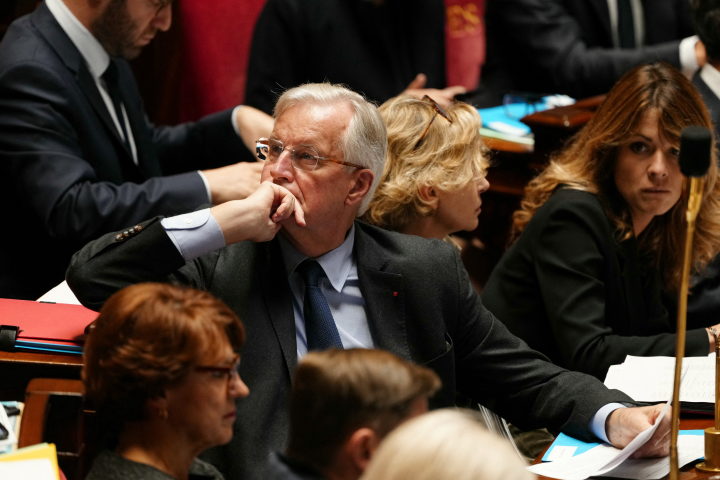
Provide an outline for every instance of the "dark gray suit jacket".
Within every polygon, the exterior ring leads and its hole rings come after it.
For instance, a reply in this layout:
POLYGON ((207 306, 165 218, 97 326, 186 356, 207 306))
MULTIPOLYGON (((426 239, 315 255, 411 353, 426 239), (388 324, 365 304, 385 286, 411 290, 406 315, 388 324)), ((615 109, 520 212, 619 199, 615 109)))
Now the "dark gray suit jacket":
POLYGON ((679 40, 694 34, 687 0, 643 0, 646 35, 645 47, 633 49, 614 49, 607 0, 487 0, 485 22, 487 30, 487 60, 482 73, 481 84, 501 94, 513 90, 565 94, 578 98, 606 93, 623 74, 638 65, 649 62, 663 60, 679 68, 679 40))
MULTIPOLYGON (((513 335, 483 307, 454 248, 444 242, 385 231, 358 221, 356 225, 355 250, 361 292, 365 300, 368 322, 376 346, 434 370, 444 383, 441 390, 431 401, 431 407, 453 406, 456 390, 483 403, 524 430, 547 426, 581 439, 589 439, 588 422, 600 407, 612 401, 632 401, 618 391, 610 391, 594 378, 558 368, 513 335)), ((90 243, 74 256, 66 279, 84 306, 98 310, 109 296, 124 286, 140 282, 173 280, 207 290, 226 302, 245 323, 247 337, 240 374, 252 393, 239 402, 233 442, 207 456, 228 478, 261 479, 266 460, 272 450, 284 450, 288 429, 287 403, 296 362, 296 337, 291 293, 277 239, 266 243, 240 242, 185 263, 157 218, 144 223, 143 230, 118 243, 112 233, 90 243)))
POLYGON ((172 215, 191 210, 208 201, 206 189, 199 175, 192 171, 236 163, 248 150, 232 128, 230 110, 207 117, 198 122, 172 127, 156 127, 147 120, 139 91, 128 63, 118 59, 120 92, 136 144, 139 166, 135 164, 120 137, 83 57, 43 2, 33 13, 14 21, 0 44, 0 201, 4 206, 4 224, 14 232, 0 236, 0 297, 34 299, 62 281, 71 255, 89 241, 105 233, 128 227, 142 220, 158 215, 172 215))

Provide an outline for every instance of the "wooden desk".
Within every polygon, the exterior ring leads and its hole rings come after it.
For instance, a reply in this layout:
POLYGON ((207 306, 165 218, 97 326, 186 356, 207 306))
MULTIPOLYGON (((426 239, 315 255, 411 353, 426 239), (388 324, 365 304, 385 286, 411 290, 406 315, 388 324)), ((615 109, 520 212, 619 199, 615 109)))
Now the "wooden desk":
POLYGON ((26 388, 30 380, 34 378, 54 378, 79 379, 82 366, 82 357, 78 355, 47 354, 23 352, 8 352, 0 351, 0 400, 7 401, 11 400, 24 401, 26 388))
MULTIPOLYGON (((708 473, 697 470, 694 466, 698 461, 681 468, 680 480, 703 480, 707 479, 720 480, 720 475, 716 473, 708 473)), ((681 419, 680 424, 680 429, 682 430, 705 429, 713 426, 713 418, 704 417, 703 418, 681 419)), ((540 463, 543 456, 547 448, 534 460, 533 465, 540 463)), ((548 477, 539 476, 538 480, 553 480, 548 477)), ((668 479, 670 476, 664 476, 663 480, 668 479)), ((611 477, 603 477, 607 478, 611 477)))

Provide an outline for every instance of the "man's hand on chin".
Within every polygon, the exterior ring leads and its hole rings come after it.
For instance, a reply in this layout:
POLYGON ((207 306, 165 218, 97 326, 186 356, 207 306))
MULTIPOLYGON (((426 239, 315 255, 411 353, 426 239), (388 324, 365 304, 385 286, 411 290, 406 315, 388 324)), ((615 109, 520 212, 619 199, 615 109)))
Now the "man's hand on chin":
POLYGON ((658 418, 666 404, 659 404, 654 406, 627 408, 621 408, 612 412, 606 422, 606 434, 612 445, 618 448, 623 448, 628 444, 641 432, 649 428, 657 422, 661 422, 650 439, 634 453, 632 458, 647 457, 663 457, 669 455, 671 422, 671 408, 669 408, 663 417, 658 418))
POLYGON ((286 189, 269 181, 262 183, 250 196, 243 200, 230 201, 214 207, 210 211, 222 231, 227 245, 246 240, 258 242, 264 242, 272 239, 281 227, 280 223, 292 217, 299 226, 305 226, 304 212, 296 198, 286 189))

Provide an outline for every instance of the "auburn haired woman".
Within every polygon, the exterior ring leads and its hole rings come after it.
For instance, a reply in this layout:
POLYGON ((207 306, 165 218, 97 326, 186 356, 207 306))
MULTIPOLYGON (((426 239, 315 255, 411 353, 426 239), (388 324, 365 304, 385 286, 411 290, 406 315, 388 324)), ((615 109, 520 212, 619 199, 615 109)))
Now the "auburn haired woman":
POLYGON ((208 447, 227 443, 232 439, 235 420, 235 400, 248 395, 248 389, 238 375, 239 357, 235 352, 244 342, 244 329, 239 319, 223 302, 204 291, 158 283, 147 283, 125 287, 107 300, 86 343, 82 376, 88 397, 96 408, 105 437, 103 450, 95 460, 86 480, 116 478, 185 480, 202 478, 222 480, 222 475, 212 466, 195 458, 208 447))
POLYGON ((422 100, 402 94, 384 103, 379 110, 387 126, 388 148, 383 174, 363 220, 378 226, 400 232, 430 238, 444 239, 451 233, 464 230, 474 230, 477 226, 481 203, 480 194, 490 186, 485 177, 488 164, 485 154, 487 150, 482 142, 479 132, 481 121, 477 110, 468 104, 457 102, 444 109, 427 96, 422 100))
MULTIPOLYGON (((682 129, 693 124, 714 129, 706 107, 692 84, 677 70, 665 63, 641 66, 627 73, 613 88, 590 122, 528 187, 520 208, 513 216, 514 242, 493 272, 483 293, 483 302, 490 311, 533 348, 546 354, 554 363, 604 379, 610 365, 622 363, 626 356, 672 356, 675 352, 674 318, 670 320, 661 302, 661 290, 675 295, 680 286, 685 233, 685 204, 681 197, 684 179, 678 166, 679 142, 682 129)), ((716 153, 705 181, 704 196, 696 227, 692 258, 693 272, 699 274, 720 249, 720 189, 716 153)), ((686 356, 703 356, 714 350, 714 339, 705 328, 688 331, 686 356)))

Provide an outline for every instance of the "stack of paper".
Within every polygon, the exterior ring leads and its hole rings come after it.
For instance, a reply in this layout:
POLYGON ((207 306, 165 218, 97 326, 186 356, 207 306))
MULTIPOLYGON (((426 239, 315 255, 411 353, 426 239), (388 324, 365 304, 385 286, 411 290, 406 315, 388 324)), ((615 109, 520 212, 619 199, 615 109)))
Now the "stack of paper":
MULTIPOLYGON (((672 395, 674 377, 675 357, 637 357, 628 355, 623 364, 610 367, 604 384, 609 388, 617 389, 627 394, 636 401, 643 402, 662 402, 672 395)), ((715 391, 715 355, 705 357, 688 357, 683 359, 680 391, 681 411, 703 413, 714 413, 715 391)))
MULTIPOLYGON (((5 410, 1 406, 14 407, 20 409, 20 414, 6 417, 8 418, 8 424, 4 423, 0 418, 0 422, 7 428, 8 432, 14 432, 16 437, 19 433, 20 429, 22 412, 24 407, 23 403, 15 401, 0 401, 0 410, 2 410, 1 417, 5 410)), ((4 453, 8 453, 16 449, 16 443, 11 442, 9 438, 4 441, 0 441, 0 454, 4 453)))
POLYGON ((0 455, 0 478, 4 479, 23 480, 60 480, 60 474, 57 461, 57 452, 54 444, 44 443, 20 449, 12 453, 0 455))
POLYGON ((14 422, 11 422, 4 409, 0 404, 0 423, 7 430, 9 435, 6 439, 0 441, 0 453, 11 451, 17 443, 17 439, 15 427, 14 422))
MULTIPOLYGON (((650 439, 660 423, 659 422, 641 433, 622 450, 605 444, 599 445, 579 455, 531 466, 527 469, 538 475, 563 480, 583 480, 592 476, 606 476, 616 478, 641 479, 658 479, 668 474, 670 469, 668 457, 656 459, 629 459, 632 455, 650 439)), ((678 449, 679 465, 683 466, 703 456, 704 450, 704 436, 684 435, 678 438, 678 449)), ((662 418, 669 407, 669 401, 658 418, 662 418)))

